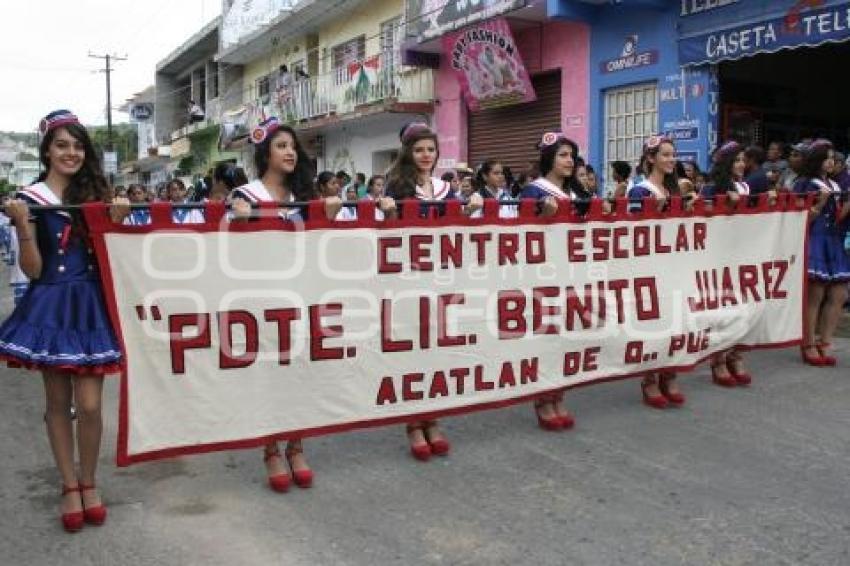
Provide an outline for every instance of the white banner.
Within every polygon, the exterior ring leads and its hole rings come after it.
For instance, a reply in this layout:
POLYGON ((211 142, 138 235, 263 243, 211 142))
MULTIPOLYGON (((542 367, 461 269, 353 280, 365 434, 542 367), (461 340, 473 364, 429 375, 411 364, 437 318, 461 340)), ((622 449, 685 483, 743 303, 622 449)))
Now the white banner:
POLYGON ((258 445, 269 438, 304 436, 409 420, 410 415, 436 416, 517 403, 540 393, 659 368, 690 368, 713 353, 730 347, 788 346, 799 342, 802 322, 806 212, 797 210, 724 215, 602 220, 584 222, 528 217, 510 220, 489 215, 477 221, 448 215, 438 220, 332 223, 287 228, 276 218, 232 225, 214 223, 222 209, 208 209, 209 224, 169 227, 171 215, 155 206, 152 227, 98 226, 93 229, 110 308, 126 353, 121 400, 119 465, 178 454, 258 445))

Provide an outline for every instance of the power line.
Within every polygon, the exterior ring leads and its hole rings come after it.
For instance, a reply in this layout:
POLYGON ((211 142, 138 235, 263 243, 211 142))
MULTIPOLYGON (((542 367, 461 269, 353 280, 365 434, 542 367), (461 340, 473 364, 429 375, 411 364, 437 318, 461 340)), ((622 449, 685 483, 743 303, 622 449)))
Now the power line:
POLYGON ((110 66, 112 61, 126 61, 128 57, 122 57, 112 54, 99 55, 89 52, 88 56, 91 58, 101 59, 105 61, 105 68, 99 72, 104 72, 106 77, 106 90, 107 130, 107 141, 106 148, 109 152, 113 150, 112 139, 112 118, 111 95, 111 73, 114 69, 110 66))

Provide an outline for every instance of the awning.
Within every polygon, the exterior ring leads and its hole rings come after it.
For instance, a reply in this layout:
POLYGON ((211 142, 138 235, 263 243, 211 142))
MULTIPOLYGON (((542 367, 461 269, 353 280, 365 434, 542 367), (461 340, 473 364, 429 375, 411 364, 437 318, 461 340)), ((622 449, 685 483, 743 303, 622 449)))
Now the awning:
POLYGON ((713 63, 798 47, 811 47, 831 42, 840 42, 850 40, 850 0, 717 0, 710 2, 703 0, 683 0, 679 21, 679 34, 678 47, 680 64, 685 65, 713 63))

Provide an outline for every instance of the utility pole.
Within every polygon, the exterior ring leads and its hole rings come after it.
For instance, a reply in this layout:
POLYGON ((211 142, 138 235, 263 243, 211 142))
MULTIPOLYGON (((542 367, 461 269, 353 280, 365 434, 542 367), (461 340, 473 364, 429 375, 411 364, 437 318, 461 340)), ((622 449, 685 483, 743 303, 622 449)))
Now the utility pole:
MULTIPOLYGON (((112 116, 111 115, 112 110, 111 103, 111 73, 113 69, 111 65, 112 61, 126 61, 128 57, 122 57, 112 54, 108 54, 100 55, 89 52, 88 56, 91 58, 101 59, 105 61, 105 68, 99 72, 104 72, 106 77, 106 100, 107 134, 106 151, 113 152, 112 116)), ((113 173, 109 172, 110 185, 113 180, 113 173)))

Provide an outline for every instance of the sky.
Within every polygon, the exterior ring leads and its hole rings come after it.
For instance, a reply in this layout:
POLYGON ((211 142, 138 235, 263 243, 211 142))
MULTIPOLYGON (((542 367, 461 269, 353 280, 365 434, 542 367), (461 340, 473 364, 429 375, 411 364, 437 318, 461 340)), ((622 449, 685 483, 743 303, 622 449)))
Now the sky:
POLYGON ((26 0, 3 2, 3 32, 0 36, 0 68, 3 80, 0 89, 0 131, 34 131, 40 119, 54 109, 67 108, 77 114, 85 124, 106 124, 106 85, 104 73, 96 71, 104 68, 104 60, 88 58, 89 53, 126 56, 128 60, 115 62, 112 83, 113 123, 127 122, 127 115, 115 111, 127 98, 153 84, 156 64, 188 39, 221 12, 221 0, 26 0))

